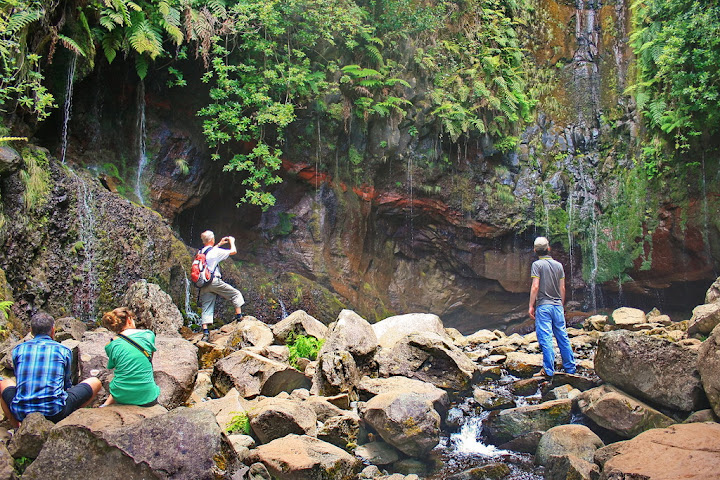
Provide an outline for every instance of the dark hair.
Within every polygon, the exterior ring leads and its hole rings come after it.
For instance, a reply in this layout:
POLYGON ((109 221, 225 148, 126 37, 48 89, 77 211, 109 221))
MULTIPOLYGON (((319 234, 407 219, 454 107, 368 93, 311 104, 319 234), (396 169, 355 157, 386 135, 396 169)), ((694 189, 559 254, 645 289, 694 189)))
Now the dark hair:
POLYGON ((54 318, 50 315, 44 312, 40 312, 35 314, 31 318, 31 332, 33 336, 44 335, 50 335, 51 332, 54 325, 54 318))
POLYGON ((536 246, 535 250, 536 254, 540 256, 544 256, 548 254, 549 252, 548 248, 537 248, 536 246))
POLYGON ((130 319, 135 320, 135 315, 128 307, 120 307, 108 312, 103 315, 102 320, 103 325, 110 330, 116 333, 120 333, 130 319))

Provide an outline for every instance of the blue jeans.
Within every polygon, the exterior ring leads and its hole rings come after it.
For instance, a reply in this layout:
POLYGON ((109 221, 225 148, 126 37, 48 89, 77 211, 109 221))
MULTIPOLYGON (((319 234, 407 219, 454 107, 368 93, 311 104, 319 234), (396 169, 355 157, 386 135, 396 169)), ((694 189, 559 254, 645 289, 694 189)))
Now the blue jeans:
POLYGON ((547 375, 553 375, 555 371, 554 361, 555 359, 552 337, 554 335, 558 345, 562 359, 563 367, 566 373, 573 374, 576 372, 576 367, 574 357, 566 329, 563 307, 559 305, 541 305, 536 308, 536 317, 535 322, 537 338, 542 351, 544 368, 547 375))

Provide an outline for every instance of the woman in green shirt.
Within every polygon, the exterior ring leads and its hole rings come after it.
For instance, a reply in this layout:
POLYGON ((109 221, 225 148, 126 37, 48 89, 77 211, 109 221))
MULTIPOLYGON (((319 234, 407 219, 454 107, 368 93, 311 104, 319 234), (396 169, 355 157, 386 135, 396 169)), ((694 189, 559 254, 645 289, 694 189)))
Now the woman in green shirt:
POLYGON ((120 307, 104 314, 101 320, 104 326, 117 334, 105 348, 108 358, 107 369, 114 369, 114 377, 110 383, 109 390, 110 395, 104 405, 109 405, 114 403, 131 405, 150 406, 157 404, 157 400, 160 390, 154 379, 152 363, 152 353, 156 351, 155 344, 155 334, 149 330, 136 329, 135 316, 127 307, 120 307))

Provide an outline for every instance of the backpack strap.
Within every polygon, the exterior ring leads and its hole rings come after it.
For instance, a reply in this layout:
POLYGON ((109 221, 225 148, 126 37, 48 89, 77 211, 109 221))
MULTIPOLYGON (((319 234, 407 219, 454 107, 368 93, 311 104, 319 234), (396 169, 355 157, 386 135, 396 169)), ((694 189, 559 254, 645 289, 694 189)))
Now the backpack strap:
MULTIPOLYGON (((211 272, 210 270, 210 282, 211 284, 215 276, 215 272, 219 266, 219 262, 218 262, 215 267, 211 272)), ((201 248, 201 252, 205 255, 214 247, 212 246, 210 246, 208 247, 203 252, 201 248)))
POLYGON ((123 333, 117 333, 118 337, 121 338, 129 343, 141 351, 144 355, 151 363, 152 365, 152 354, 148 352, 141 346, 136 342, 127 336, 122 334, 123 333))

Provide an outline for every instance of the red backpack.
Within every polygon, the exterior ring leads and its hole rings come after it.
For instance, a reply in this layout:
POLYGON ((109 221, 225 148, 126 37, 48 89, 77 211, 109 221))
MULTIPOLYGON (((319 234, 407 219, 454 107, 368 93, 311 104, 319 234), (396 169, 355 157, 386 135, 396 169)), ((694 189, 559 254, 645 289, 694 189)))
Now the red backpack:
POLYGON ((201 288, 210 283, 211 283, 215 270, 211 271, 208 269, 206 257, 207 252, 213 247, 207 247, 207 248, 198 250, 198 251, 192 264, 190 276, 190 280, 197 288, 201 288))

